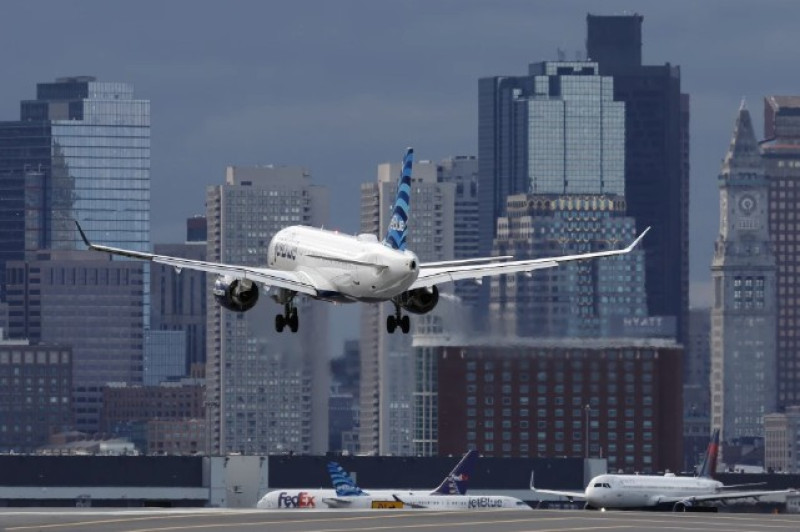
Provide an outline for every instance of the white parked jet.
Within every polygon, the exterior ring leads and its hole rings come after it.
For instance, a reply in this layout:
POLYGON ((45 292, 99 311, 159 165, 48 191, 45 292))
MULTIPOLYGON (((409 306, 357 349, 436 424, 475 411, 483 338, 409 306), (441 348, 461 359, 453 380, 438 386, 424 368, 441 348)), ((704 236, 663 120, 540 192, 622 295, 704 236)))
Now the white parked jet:
POLYGON ((327 467, 335 489, 310 489, 273 491, 266 494, 258 503, 257 507, 265 509, 301 509, 324 508, 369 509, 404 509, 463 510, 515 508, 513 509, 531 509, 526 503, 515 498, 504 496, 474 496, 466 495, 468 481, 479 453, 473 449, 467 453, 436 489, 428 491, 388 490, 361 490, 339 464, 331 461, 327 467))
POLYGON ((715 474, 719 443, 719 431, 717 428, 713 434, 698 475, 694 477, 680 477, 670 473, 663 476, 651 475, 626 475, 612 474, 600 475, 592 479, 583 492, 560 491, 534 488, 533 473, 531 479, 531 488, 534 492, 561 496, 571 500, 586 500, 586 509, 671 509, 675 511, 692 511, 696 509, 711 509, 707 504, 735 499, 757 499, 764 496, 790 493, 794 490, 758 491, 725 491, 732 488, 740 488, 747 485, 734 485, 726 486, 712 478, 715 474))
POLYGON ((409 147, 404 158, 391 220, 385 238, 381 242, 372 234, 351 235, 305 226, 288 226, 275 234, 266 251, 266 267, 257 267, 209 262, 122 249, 91 243, 76 219, 76 224, 83 240, 90 249, 165 264, 180 270, 186 268, 218 275, 213 291, 216 300, 223 308, 239 312, 247 311, 255 305, 259 296, 259 285, 276 288, 271 298, 284 306, 284 312, 275 316, 275 328, 279 333, 287 326, 293 333, 298 330, 299 322, 294 300, 299 293, 320 300, 343 303, 356 302, 378 303, 391 300, 396 312, 387 318, 387 331, 392 334, 398 326, 405 334, 410 330, 410 318, 401 311, 419 314, 430 312, 437 304, 439 295, 437 285, 463 279, 479 280, 485 277, 551 268, 565 262, 627 254, 639 243, 649 227, 626 248, 557 257, 515 261, 502 257, 488 257, 473 259, 420 263, 416 255, 406 247, 409 222, 413 150, 409 147))

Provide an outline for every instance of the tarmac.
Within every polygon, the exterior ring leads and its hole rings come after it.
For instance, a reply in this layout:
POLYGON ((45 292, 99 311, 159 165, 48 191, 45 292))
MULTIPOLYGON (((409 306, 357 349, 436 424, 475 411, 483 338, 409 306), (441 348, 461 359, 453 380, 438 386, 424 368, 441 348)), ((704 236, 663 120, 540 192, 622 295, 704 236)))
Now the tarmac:
POLYGON ((308 510, 274 511, 246 509, 183 508, 179 509, 27 508, 0 508, 0 529, 10 532, 50 531, 55 532, 92 531, 133 532, 168 532, 186 530, 202 530, 231 532, 265 530, 272 532, 327 532, 405 530, 416 532, 462 532, 466 531, 509 532, 576 532, 617 530, 632 531, 704 531, 797 532, 800 528, 800 514, 680 513, 566 510, 493 510, 446 512, 418 510, 378 510, 357 512, 345 510, 308 510))

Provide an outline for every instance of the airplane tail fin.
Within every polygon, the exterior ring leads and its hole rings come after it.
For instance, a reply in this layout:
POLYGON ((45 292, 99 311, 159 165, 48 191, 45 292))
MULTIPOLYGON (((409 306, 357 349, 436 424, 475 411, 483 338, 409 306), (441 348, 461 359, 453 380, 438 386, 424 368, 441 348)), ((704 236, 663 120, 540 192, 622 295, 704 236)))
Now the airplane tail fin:
POLYGON ((401 174, 399 179, 396 197, 392 209, 392 214, 387 233, 383 241, 384 245, 401 251, 406 249, 406 241, 408 229, 408 222, 410 207, 411 181, 411 177, 413 158, 413 148, 408 147, 403 160, 401 174))
POLYGON ((338 496, 346 496, 363 495, 366 493, 358 487, 346 471, 336 462, 329 462, 327 468, 337 495, 338 496))
POLYGON ((463 457, 451 472, 445 478, 442 482, 431 494, 446 495, 465 495, 467 491, 467 483, 471 475, 478 457, 478 450, 469 450, 463 457))
POLYGON ((698 476, 704 478, 712 478, 716 475, 716 470, 719 446, 719 428, 713 430, 712 436, 702 463, 698 472, 698 476))

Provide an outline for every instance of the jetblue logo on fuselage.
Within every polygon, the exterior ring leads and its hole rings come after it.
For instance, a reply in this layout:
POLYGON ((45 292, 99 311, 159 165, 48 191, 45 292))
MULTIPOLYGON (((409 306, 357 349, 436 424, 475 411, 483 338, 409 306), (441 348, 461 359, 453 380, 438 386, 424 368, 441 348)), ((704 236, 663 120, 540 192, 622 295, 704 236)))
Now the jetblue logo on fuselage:
POLYGON ((502 507, 503 504, 501 499, 489 497, 469 497, 469 508, 489 508, 502 507))
POLYGON ((281 492, 278 497, 278 508, 316 508, 315 501, 314 502, 315 497, 311 496, 308 492, 298 492, 295 496, 290 495, 286 492, 281 492))
POLYGON ((297 244, 280 241, 275 244, 274 253, 275 259, 281 258, 293 261, 296 259, 298 248, 297 244))

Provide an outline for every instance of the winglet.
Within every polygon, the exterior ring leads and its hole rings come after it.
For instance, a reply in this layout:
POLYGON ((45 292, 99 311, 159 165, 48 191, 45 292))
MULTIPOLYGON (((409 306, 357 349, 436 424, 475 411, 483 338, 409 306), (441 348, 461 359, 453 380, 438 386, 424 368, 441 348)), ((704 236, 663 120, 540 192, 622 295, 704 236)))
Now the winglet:
POLYGON ((85 233, 77 220, 74 220, 81 237, 87 247, 92 248, 93 246, 87 237, 85 233))
POLYGON ((406 151, 402 164, 401 174, 398 181, 396 197, 392 209, 392 214, 387 233, 383 241, 384 244, 394 249, 405 250, 408 231, 409 214, 410 210, 411 180, 413 157, 413 148, 409 147, 406 151))
POLYGON ((625 251, 628 252, 632 251, 639 243, 649 231, 651 228, 649 225, 630 245, 625 248, 625 251))

